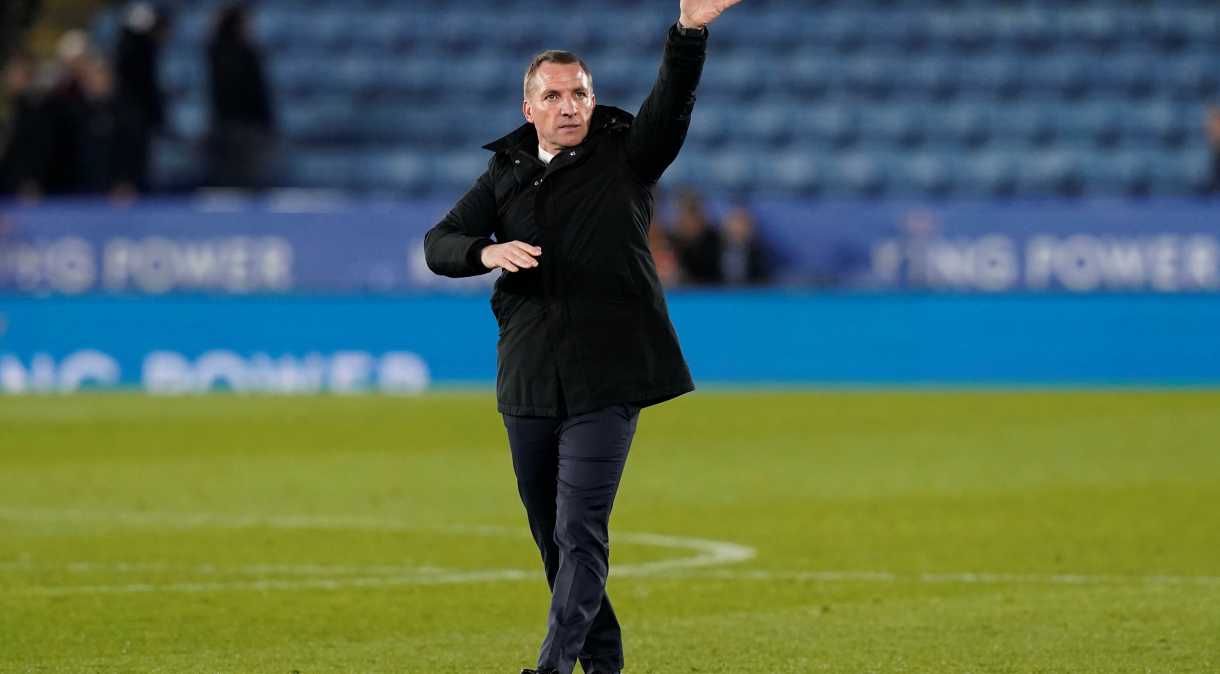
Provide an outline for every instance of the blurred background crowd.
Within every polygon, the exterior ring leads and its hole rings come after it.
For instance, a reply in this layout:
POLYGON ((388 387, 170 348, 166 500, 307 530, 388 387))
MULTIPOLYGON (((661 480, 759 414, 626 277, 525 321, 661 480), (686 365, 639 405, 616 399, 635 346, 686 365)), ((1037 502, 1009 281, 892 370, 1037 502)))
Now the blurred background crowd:
MULTIPOLYGON (((8 106, 2 171, 4 192, 28 200, 65 195, 109 195, 121 201, 159 189, 150 171, 155 139, 181 139, 176 128, 167 121, 167 98, 161 83, 161 52, 173 28, 171 15, 165 7, 139 2, 126 6, 113 45, 98 45, 86 30, 70 29, 56 40, 53 57, 40 59, 21 49, 9 55, 4 67, 5 100, 8 106)), ((210 127, 202 142, 204 185, 256 188, 268 186, 265 157, 273 156, 274 118, 260 54, 250 39, 248 10, 234 4, 218 10, 206 49, 210 127)))

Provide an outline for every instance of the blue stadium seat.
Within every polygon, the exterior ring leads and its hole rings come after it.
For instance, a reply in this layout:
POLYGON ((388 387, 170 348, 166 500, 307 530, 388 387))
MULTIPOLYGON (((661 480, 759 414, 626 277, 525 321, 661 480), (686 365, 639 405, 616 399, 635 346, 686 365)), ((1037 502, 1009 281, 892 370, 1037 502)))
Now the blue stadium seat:
POLYGON ((408 193, 425 193, 429 185, 429 178, 434 168, 425 157, 418 153, 407 151, 373 151, 361 156, 355 168, 357 173, 356 178, 362 189, 376 191, 394 191, 408 193))
POLYGON ((1179 148, 1188 143, 1193 134, 1199 133, 1199 128, 1202 124, 1202 110, 1192 105, 1178 105, 1162 102, 1127 107, 1121 114, 1124 143, 1135 144, 1159 144, 1168 148, 1179 148))
POLYGON ((864 56, 843 61, 840 67, 842 71, 842 86, 851 94, 874 100, 886 100, 897 88, 896 77, 899 69, 897 62, 889 58, 864 56))
POLYGON ((833 163, 834 171, 828 178, 828 184, 838 193, 847 196, 873 198, 883 196, 889 187, 891 163, 882 160, 875 154, 856 152, 848 152, 838 156, 833 163))
POLYGON ((758 191, 788 196, 811 196, 817 194, 821 188, 821 183, 827 170, 826 164, 813 154, 799 149, 777 152, 769 154, 757 164, 758 191))
POLYGON ((745 110, 736 121, 740 128, 739 135, 749 141, 756 142, 763 146, 778 146, 788 143, 795 134, 793 105, 771 102, 745 110))
POLYGON ((338 145, 361 141, 359 130, 363 127, 362 117, 348 98, 331 96, 325 98, 311 99, 308 104, 284 106, 279 111, 279 119, 284 135, 293 142, 326 145, 338 145))
POLYGON ((1046 150, 1031 154, 1023 159, 1018 166, 1018 185, 1022 193, 1037 196, 1080 196, 1085 188, 1085 178, 1083 170, 1077 157, 1065 151, 1053 150, 1046 150))
POLYGON ((810 99, 824 95, 834 84, 839 72, 836 66, 836 58, 820 49, 805 48, 793 52, 790 59, 782 59, 774 64, 773 68, 767 70, 771 75, 767 80, 772 91, 780 90, 790 94, 794 93, 810 99))
POLYGON ((961 88, 961 77, 958 66, 951 60, 937 53, 920 59, 903 62, 900 68, 901 77, 897 83, 898 89, 908 97, 935 100, 946 100, 956 98, 961 88))
POLYGON ((1058 137, 1058 121, 1045 104, 1015 104, 1003 107, 992 116, 991 122, 995 137, 1012 142, 1021 143, 1031 146, 1040 147, 1053 144, 1058 137))
POLYGON ((716 148, 723 144, 732 133, 737 115, 732 109, 726 106, 711 105, 704 103, 698 103, 692 115, 690 127, 688 133, 688 143, 697 144, 704 148, 716 148))
POLYGON ((810 108, 797 118, 797 129, 802 137, 828 147, 846 147, 855 143, 861 132, 858 116, 846 107, 833 106, 816 106, 810 108))
POLYGON ((480 175, 486 171, 490 154, 480 149, 474 150, 456 150, 439 154, 431 159, 429 169, 432 173, 434 190, 453 193, 461 193, 469 189, 480 175))
POLYGON ((920 153, 909 156, 900 163, 901 187, 898 191, 915 193, 926 196, 940 197, 950 194, 957 188, 957 174, 948 155, 931 153, 920 153))
POLYGON ((759 161, 757 153, 748 151, 748 148, 737 148, 729 147, 723 151, 707 154, 705 161, 700 163, 696 174, 702 183, 712 182, 721 185, 727 190, 735 192, 745 192, 753 190, 759 183, 757 165, 759 161))
POLYGON ((938 114, 929 114, 930 120, 927 125, 927 132, 930 139, 950 146, 949 152, 957 149, 953 146, 976 147, 987 143, 993 136, 993 127, 988 115, 988 109, 981 105, 964 105, 943 106, 938 109, 938 114))
MULTIPOLYGON (((720 96, 745 99, 763 88, 763 75, 761 71, 766 66, 754 59, 737 57, 726 59, 715 67, 706 68, 700 82, 701 88, 711 94, 720 96)), ((643 74, 638 71, 632 76, 639 77, 643 74)))
POLYGON ((282 163, 286 171, 285 177, 289 185, 314 188, 360 189, 361 185, 357 172, 362 162, 358 157, 344 149, 317 149, 291 148, 285 155, 282 163))
POLYGON ((1220 59, 1211 59, 1201 56, 1190 55, 1178 61, 1167 74, 1172 95, 1185 99, 1209 99, 1220 93, 1220 72, 1216 71, 1220 63, 1220 59))
POLYGON ((964 156, 957 172, 955 190, 958 195, 979 197, 1010 197, 1018 191, 1019 177, 1018 167, 1022 158, 1001 152, 983 152, 964 156))

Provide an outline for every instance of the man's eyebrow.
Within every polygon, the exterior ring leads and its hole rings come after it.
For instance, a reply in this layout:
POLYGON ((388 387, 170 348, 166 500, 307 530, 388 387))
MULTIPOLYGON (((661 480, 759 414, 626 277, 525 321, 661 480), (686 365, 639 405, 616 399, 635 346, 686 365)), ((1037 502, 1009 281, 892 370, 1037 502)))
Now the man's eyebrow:
MULTIPOLYGON (((549 94, 554 93, 558 94, 561 93, 561 90, 553 88, 548 88, 543 91, 542 94, 544 97, 549 94)), ((570 90, 574 92, 586 92, 590 89, 587 87, 582 85, 571 88, 570 90)))

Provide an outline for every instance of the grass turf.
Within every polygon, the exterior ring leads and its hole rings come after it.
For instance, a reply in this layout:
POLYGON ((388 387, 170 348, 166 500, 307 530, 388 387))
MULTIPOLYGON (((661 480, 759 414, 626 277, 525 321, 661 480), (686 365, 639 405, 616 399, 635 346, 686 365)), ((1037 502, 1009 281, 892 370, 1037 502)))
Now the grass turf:
MULTIPOLYGON (((612 520, 612 565, 653 571, 612 577, 608 588, 624 625, 628 672, 1220 672, 1220 392, 970 392, 700 393, 644 411, 612 520), (697 552, 628 535, 642 533, 723 541, 753 548, 757 556, 742 562, 707 567, 656 566, 697 552)), ((512 672, 533 662, 544 625, 548 594, 515 490, 502 425, 487 394, 439 394, 416 398, 360 397, 287 398, 220 396, 171 399, 130 395, 0 398, 0 672, 512 672)))

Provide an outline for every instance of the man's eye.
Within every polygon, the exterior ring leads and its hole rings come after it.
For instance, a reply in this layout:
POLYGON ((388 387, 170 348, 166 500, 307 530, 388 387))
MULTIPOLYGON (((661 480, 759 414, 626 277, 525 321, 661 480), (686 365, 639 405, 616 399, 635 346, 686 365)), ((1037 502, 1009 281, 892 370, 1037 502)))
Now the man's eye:
POLYGON ((587 98, 587 94, 584 92, 578 92, 576 95, 581 98, 587 98))
POLYGON ((546 100, 553 100, 557 98, 557 95, 552 93, 553 94, 549 94, 546 96, 546 100))

